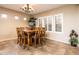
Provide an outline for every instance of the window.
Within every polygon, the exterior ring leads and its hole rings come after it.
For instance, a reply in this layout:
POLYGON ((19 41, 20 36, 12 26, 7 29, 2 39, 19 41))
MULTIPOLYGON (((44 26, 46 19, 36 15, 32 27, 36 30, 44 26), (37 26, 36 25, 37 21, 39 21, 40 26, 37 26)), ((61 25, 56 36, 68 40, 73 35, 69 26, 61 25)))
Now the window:
POLYGON ((46 30, 47 32, 47 17, 44 17, 43 19, 43 23, 46 30))
POLYGON ((63 26, 62 22, 63 24, 63 15, 62 14, 58 14, 56 15, 49 16, 39 17, 36 21, 36 23, 37 27, 42 26, 40 27, 45 27, 46 31, 52 32, 50 31, 55 32, 62 32, 63 26))
POLYGON ((57 32, 62 32, 63 26, 63 15, 61 14, 57 14, 59 15, 55 15, 54 18, 54 31, 57 32))
POLYGON ((48 19, 47 23, 48 21, 47 28, 48 26, 48 31, 52 31, 53 30, 52 27, 53 21, 51 20, 53 20, 52 16, 48 16, 48 17, 47 21, 48 19))
POLYGON ((52 16, 44 16, 46 17, 42 17, 42 27, 45 27, 46 31, 53 31, 52 28, 53 20, 52 22, 53 18, 52 16))
POLYGON ((36 22, 36 27, 42 26, 42 23, 41 25, 42 21, 41 22, 42 18, 41 17, 37 19, 36 22))
POLYGON ((36 27, 39 27, 39 17, 36 21, 36 27))

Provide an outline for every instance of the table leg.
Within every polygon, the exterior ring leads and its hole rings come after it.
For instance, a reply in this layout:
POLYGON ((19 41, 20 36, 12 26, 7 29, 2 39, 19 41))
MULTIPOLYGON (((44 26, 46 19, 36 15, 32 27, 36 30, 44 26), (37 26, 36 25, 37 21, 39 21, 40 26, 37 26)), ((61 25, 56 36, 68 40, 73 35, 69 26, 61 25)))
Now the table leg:
POLYGON ((28 51, 29 49, 29 44, 30 46, 29 41, 29 32, 28 35, 28 51))
POLYGON ((24 50, 26 46, 26 39, 24 37, 24 50))
POLYGON ((39 46, 40 44, 40 37, 39 39, 39 46))
POLYGON ((39 33, 39 46, 40 44, 40 31, 39 33))
POLYGON ((22 45, 22 39, 20 37, 20 48, 22 45))
POLYGON ((34 42, 35 40, 34 44, 35 42, 35 48, 36 46, 36 34, 35 32, 35 37, 34 42))

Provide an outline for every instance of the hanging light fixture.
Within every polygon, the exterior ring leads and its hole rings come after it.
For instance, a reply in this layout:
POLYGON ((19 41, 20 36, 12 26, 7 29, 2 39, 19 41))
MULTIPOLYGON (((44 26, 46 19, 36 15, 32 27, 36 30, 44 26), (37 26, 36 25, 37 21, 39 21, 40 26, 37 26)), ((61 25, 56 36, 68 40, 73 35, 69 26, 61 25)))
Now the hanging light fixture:
POLYGON ((24 5, 21 9, 27 14, 31 14, 33 12, 33 8, 28 5, 30 4, 28 4, 24 5))

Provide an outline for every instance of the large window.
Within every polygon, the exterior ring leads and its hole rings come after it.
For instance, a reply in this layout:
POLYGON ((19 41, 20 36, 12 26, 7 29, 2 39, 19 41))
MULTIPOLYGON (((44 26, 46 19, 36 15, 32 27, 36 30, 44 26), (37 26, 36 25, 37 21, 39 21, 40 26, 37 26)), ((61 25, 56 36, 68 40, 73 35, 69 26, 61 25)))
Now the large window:
POLYGON ((53 31, 52 27, 53 23, 52 19, 53 21, 53 17, 52 16, 48 16, 48 17, 47 21, 48 19, 47 23, 48 21, 47 28, 48 26, 48 31, 53 31))
POLYGON ((48 31, 47 26, 47 17, 44 17, 43 20, 43 25, 44 23, 43 27, 45 27, 46 31, 48 31))
POLYGON ((55 15, 54 18, 54 31, 57 32, 62 32, 63 30, 63 14, 57 14, 59 15, 55 15))
POLYGON ((39 26, 44 27, 45 27, 46 31, 52 32, 50 31, 55 32, 62 32, 63 26, 63 14, 58 14, 56 15, 48 16, 40 17, 36 20, 37 26, 37 27, 41 27, 39 26))

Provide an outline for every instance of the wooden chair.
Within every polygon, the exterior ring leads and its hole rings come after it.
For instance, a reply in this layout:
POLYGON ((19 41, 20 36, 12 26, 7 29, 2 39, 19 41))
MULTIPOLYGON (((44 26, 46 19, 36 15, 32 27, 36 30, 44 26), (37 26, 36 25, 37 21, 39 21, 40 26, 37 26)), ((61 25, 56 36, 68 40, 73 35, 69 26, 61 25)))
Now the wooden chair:
POLYGON ((20 43, 20 35, 19 37, 20 28, 16 28, 17 35, 18 39, 17 40, 17 44, 20 43))
POLYGON ((42 44, 45 40, 45 29, 41 27, 37 28, 38 32, 37 33, 38 44, 41 45, 42 45, 42 44))
POLYGON ((36 30, 35 34, 35 38, 36 44, 39 44, 40 46, 40 39, 41 41, 40 36, 41 35, 40 28, 38 27, 34 29, 36 30))
POLYGON ((41 44, 44 44, 46 40, 46 33, 45 28, 42 28, 41 31, 40 40, 41 38, 41 44))
POLYGON ((31 47, 32 45, 32 37, 33 39, 32 35, 33 37, 32 32, 30 32, 28 31, 32 29, 27 28, 26 29, 23 33, 24 33, 24 49, 27 44, 28 46, 28 50, 30 45, 31 47))
POLYGON ((23 31, 22 32, 23 28, 16 28, 18 39, 17 40, 17 44, 21 45, 20 46, 25 48, 26 42, 26 37, 23 31))

